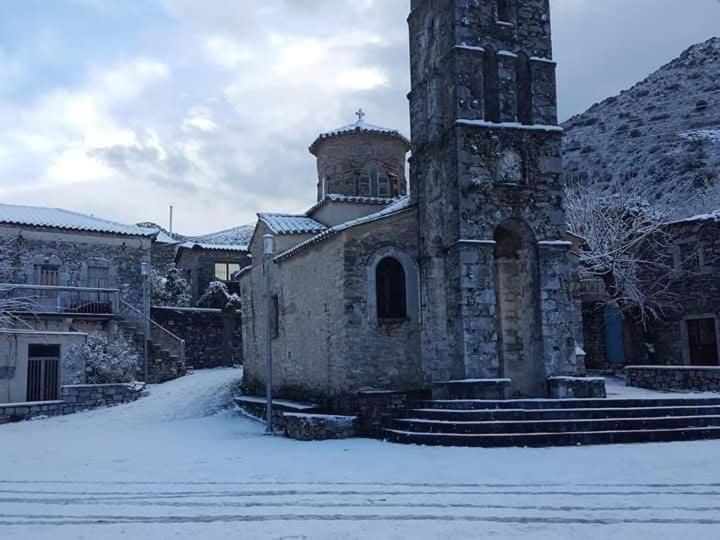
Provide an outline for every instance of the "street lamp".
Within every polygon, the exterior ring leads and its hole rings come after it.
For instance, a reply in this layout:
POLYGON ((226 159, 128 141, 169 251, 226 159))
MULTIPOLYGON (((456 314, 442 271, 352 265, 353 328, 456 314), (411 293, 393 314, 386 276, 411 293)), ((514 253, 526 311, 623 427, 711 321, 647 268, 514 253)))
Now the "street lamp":
POLYGON ((141 262, 141 273, 143 280, 143 331, 144 353, 144 382, 148 384, 148 365, 149 349, 148 345, 149 333, 149 319, 148 282, 150 274, 150 263, 146 262, 141 262))
POLYGON ((266 434, 273 434, 272 401, 272 359, 273 319, 272 282, 271 277, 272 259, 274 251, 274 237, 270 234, 263 235, 263 268, 265 279, 266 321, 266 419, 266 434))

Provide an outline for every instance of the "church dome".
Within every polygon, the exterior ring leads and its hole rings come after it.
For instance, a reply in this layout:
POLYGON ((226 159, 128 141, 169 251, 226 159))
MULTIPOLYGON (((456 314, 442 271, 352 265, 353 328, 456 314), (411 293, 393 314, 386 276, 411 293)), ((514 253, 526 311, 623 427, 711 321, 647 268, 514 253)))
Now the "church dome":
POLYGON ((370 197, 391 199, 406 195, 407 191, 405 170, 406 164, 406 156, 411 147, 410 141, 397 130, 386 128, 371 124, 365 121, 365 114, 361 109, 356 113, 358 120, 354 123, 320 134, 310 147, 310 152, 317 158, 318 176, 318 202, 330 195, 340 195, 354 197, 370 197))

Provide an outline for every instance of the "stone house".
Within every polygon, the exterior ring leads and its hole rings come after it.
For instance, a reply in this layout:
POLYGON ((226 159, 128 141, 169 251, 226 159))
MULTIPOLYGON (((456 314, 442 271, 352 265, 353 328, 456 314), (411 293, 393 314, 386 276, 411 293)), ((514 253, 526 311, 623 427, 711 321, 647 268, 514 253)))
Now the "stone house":
POLYGON ((266 336, 272 336, 273 382, 277 396, 312 400, 345 409, 362 390, 432 390, 436 397, 447 396, 450 388, 462 387, 463 396, 480 398, 501 395, 543 397, 563 394, 563 385, 573 385, 575 395, 599 390, 583 378, 584 368, 575 337, 577 317, 572 291, 577 269, 565 232, 560 141, 562 130, 557 124, 555 75, 547 0, 469 2, 465 0, 413 0, 410 18, 412 90, 410 94, 412 145, 398 131, 367 124, 360 110, 357 123, 321 134, 309 149, 317 160, 317 203, 301 215, 261 214, 250 244, 253 265, 240 274, 247 387, 258 391, 263 386, 266 336), (264 295, 263 237, 273 237, 270 303, 264 295), (405 155, 412 146, 409 186, 405 178, 405 155))
MULTIPOLYGON (((206 291, 210 282, 217 281, 225 283, 232 292, 238 292, 239 290, 235 276, 239 271, 250 264, 250 259, 248 243, 249 238, 244 235, 244 243, 221 244, 199 239, 188 240, 178 245, 175 256, 175 263, 182 271, 188 281, 193 304, 197 303, 200 298, 206 291)), ((246 228, 242 227, 244 233, 246 228)))
MULTIPOLYGON (((142 263, 150 263, 154 231, 59 209, 0 204, 0 237, 6 253, 0 272, 0 295, 5 299, 17 299, 25 305, 15 313, 14 321, 2 329, 0 340, 0 398, 18 402, 56 399, 60 386, 84 381, 84 369, 67 355, 70 345, 82 343, 87 334, 102 334, 111 339, 119 330, 134 339, 142 332, 143 288, 142 263)), ((149 367, 158 379, 161 372, 178 372, 183 360, 180 344, 163 334, 163 328, 152 328, 153 364, 149 367)))
POLYGON ((583 285, 582 295, 583 329, 588 368, 595 370, 617 371, 630 364, 692 366, 720 366, 720 216, 717 212, 674 221, 666 226, 673 246, 666 252, 663 266, 675 269, 669 276, 652 276, 661 279, 673 296, 659 319, 650 321, 647 328, 634 323, 610 303, 601 280, 587 280, 583 285))

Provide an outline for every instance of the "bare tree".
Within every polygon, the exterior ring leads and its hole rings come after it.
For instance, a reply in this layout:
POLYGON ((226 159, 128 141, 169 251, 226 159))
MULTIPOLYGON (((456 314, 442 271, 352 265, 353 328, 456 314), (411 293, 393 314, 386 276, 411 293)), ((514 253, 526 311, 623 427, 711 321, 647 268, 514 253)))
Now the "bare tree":
MULTIPOLYGON (((33 304, 32 299, 27 297, 18 295, 17 290, 9 286, 5 285, 0 287, 0 328, 7 328, 17 326, 28 326, 18 315, 25 312, 30 312, 33 304)), ((18 237, 8 236, 0 236, 0 283, 7 283, 12 282, 12 276, 14 268, 14 261, 17 251, 17 247, 18 237)))
POLYGON ((677 306, 678 298, 670 289, 674 267, 672 253, 672 242, 668 225, 672 220, 672 210, 668 207, 650 204, 644 199, 642 191, 631 182, 618 181, 610 185, 601 186, 591 178, 567 181, 565 189, 566 209, 569 230, 584 239, 585 247, 578 253, 584 273, 602 280, 610 300, 624 311, 629 312, 645 325, 649 320, 661 317, 666 310, 677 306))

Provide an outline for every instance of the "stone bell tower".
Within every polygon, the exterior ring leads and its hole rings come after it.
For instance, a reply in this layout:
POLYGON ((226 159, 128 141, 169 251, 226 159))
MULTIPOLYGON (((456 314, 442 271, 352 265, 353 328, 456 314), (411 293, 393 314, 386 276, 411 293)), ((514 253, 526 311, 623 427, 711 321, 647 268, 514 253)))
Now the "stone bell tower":
POLYGON ((565 225, 561 181, 561 128, 557 125, 555 64, 552 52, 549 0, 412 0, 410 24, 412 88, 410 98, 413 156, 411 166, 411 193, 418 203, 421 244, 424 331, 423 364, 435 383, 451 380, 510 378, 512 396, 546 396, 549 378, 577 375, 571 290, 575 270, 569 258, 569 242, 564 241, 565 225))

